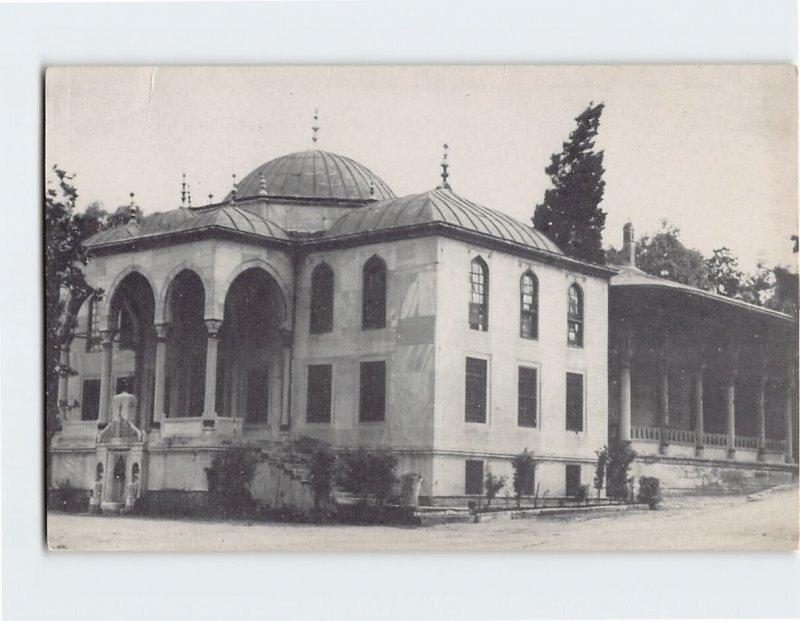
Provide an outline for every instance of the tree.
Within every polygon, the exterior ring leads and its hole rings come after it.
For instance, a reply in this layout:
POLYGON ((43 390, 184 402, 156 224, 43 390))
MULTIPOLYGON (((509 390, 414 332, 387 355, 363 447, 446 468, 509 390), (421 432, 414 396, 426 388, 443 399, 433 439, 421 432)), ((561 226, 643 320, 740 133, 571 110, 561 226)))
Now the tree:
POLYGON ((536 461, 532 454, 526 448, 523 452, 512 458, 513 476, 513 486, 517 506, 520 506, 522 496, 532 494, 535 477, 536 461))
POLYGON ((716 293, 729 297, 738 297, 747 284, 744 273, 738 268, 738 260, 726 246, 714 250, 712 255, 707 261, 707 268, 709 284, 716 293))
POLYGON ((606 213, 598 206, 603 198, 605 183, 602 178, 603 172, 603 151, 595 151, 595 139, 597 135, 604 104, 591 104, 575 119, 577 126, 563 145, 563 152, 551 155, 551 161, 545 170, 551 180, 553 188, 546 190, 543 202, 536 206, 533 218, 534 227, 546 234, 567 254, 585 260, 603 264, 602 233, 605 226, 606 213))
POLYGON ((702 254, 697 250, 688 248, 680 241, 680 229, 662 219, 660 230, 653 236, 646 235, 637 240, 636 247, 637 267, 646 273, 703 289, 707 289, 709 285, 708 267, 702 254))
POLYGON ((484 484, 485 484, 485 488, 487 501, 486 506, 489 507, 492 500, 496 498, 497 494, 506 484, 506 476, 497 476, 492 473, 490 469, 487 468, 484 484))
MULTIPOLYGON (((95 291, 86 281, 82 268, 88 261, 82 243, 85 233, 75 213, 76 189, 72 184, 73 176, 53 165, 54 179, 50 180, 45 195, 44 218, 45 332, 45 430, 48 449, 53 435, 59 427, 58 378, 73 373, 67 366, 62 364, 60 355, 62 347, 71 340, 77 312, 84 300, 95 291)), ((48 480, 50 459, 48 450, 48 480)))

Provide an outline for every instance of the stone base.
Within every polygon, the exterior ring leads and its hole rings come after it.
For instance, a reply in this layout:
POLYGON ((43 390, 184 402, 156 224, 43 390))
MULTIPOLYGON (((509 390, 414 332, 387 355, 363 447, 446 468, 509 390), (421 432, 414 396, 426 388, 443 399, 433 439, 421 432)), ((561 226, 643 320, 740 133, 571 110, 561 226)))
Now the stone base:
POLYGON ((123 503, 117 502, 104 501, 100 505, 101 512, 104 514, 118 514, 122 512, 123 503))
POLYGON ((785 464, 754 462, 730 462, 650 455, 644 455, 637 458, 631 466, 631 475, 635 477, 637 489, 639 476, 654 476, 660 478, 662 492, 669 495, 688 494, 723 494, 752 493, 777 485, 798 481, 798 466, 794 464, 785 464))

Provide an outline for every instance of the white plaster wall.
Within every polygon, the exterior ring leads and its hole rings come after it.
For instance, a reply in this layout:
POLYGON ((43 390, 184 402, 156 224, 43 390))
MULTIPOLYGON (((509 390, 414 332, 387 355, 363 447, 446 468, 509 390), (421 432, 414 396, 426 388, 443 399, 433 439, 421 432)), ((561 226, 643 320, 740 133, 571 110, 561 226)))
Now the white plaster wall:
POLYGON ((313 253, 304 260, 299 270, 292 392, 292 423, 295 434, 318 437, 339 446, 390 446, 395 449, 431 447, 433 432, 434 370, 434 334, 436 310, 436 238, 423 238, 385 242, 352 248, 313 253), (385 329, 362 330, 362 269, 365 262, 375 254, 387 263, 387 305, 385 329), (310 280, 313 267, 324 261, 334 270, 334 303, 333 330, 330 334, 309 335, 310 280), (387 366, 385 422, 359 422, 359 368, 362 361, 385 360, 387 366), (307 367, 311 364, 333 364, 332 423, 306 423, 307 367))
POLYGON ((527 448, 539 457, 580 458, 594 459, 596 451, 607 443, 607 282, 603 279, 566 271, 562 268, 528 260, 442 237, 438 243, 439 284, 437 294, 436 423, 435 446, 436 450, 454 450, 513 455, 527 448), (489 378, 487 423, 465 423, 465 359, 469 356, 488 358, 489 378), (490 274, 489 328, 486 333, 470 329, 468 323, 469 275, 470 263, 478 254, 488 263, 490 274), (539 368, 539 423, 537 428, 520 427, 517 423, 517 368, 521 365, 533 365, 539 368), (526 340, 519 337, 519 277, 530 267, 539 279, 539 340, 526 340), (585 413, 584 432, 566 431, 566 371, 584 373, 585 413), (567 290, 576 281, 584 291, 584 348, 567 347, 567 290))

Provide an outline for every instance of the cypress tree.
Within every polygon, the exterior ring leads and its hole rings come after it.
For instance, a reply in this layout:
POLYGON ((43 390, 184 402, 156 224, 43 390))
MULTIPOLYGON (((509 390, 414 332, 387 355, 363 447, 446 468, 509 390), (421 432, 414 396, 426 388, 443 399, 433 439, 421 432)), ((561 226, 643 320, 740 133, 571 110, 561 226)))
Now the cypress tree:
POLYGON ((603 197, 605 183, 602 178, 604 172, 603 163, 603 151, 595 151, 594 147, 604 104, 590 105, 576 118, 577 127, 570 135, 561 153, 553 154, 545 172, 550 177, 553 187, 546 190, 543 202, 536 207, 533 219, 534 227, 546 234, 568 255, 584 260, 604 264, 604 254, 602 246, 602 234, 605 224, 606 213, 598 207, 603 197))

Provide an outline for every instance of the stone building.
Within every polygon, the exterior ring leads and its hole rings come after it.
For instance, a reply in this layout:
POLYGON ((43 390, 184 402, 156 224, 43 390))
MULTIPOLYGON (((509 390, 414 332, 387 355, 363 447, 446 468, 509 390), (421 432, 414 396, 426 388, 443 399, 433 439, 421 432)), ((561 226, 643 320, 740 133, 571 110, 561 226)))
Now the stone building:
MULTIPOLYGON (((665 285, 639 286, 648 278, 631 266, 618 270, 566 257, 545 235, 508 216, 461 197, 449 187, 446 155, 439 188, 397 198, 387 184, 363 165, 337 154, 312 149, 271 160, 245 176, 222 202, 192 208, 184 193, 181 207, 100 232, 86 242, 92 257, 86 269, 88 281, 104 293, 82 305, 75 337, 62 356, 78 373, 59 383, 62 425, 52 444, 54 482, 93 491, 94 503, 113 511, 144 495, 201 495, 207 490, 205 470, 215 454, 231 446, 252 446, 274 456, 291 440, 310 436, 338 448, 389 447, 400 459, 399 473, 416 472, 423 476, 422 493, 438 502, 459 502, 481 493, 486 472, 511 475, 510 457, 527 448, 537 457, 536 486, 540 494, 563 496, 592 481, 596 451, 608 442, 611 411, 611 433, 630 438, 661 467, 698 466, 700 459, 743 459, 756 448, 761 451, 747 464, 791 476, 793 457, 789 408, 782 428, 777 425, 773 378, 789 378, 787 345, 796 333, 796 322, 785 316, 665 285), (695 354, 714 325, 714 340, 730 332, 727 311, 732 320, 754 328, 734 331, 743 346, 764 353, 766 371, 759 376, 750 364, 740 377, 766 377, 764 407, 735 418, 737 434, 725 436, 733 452, 718 455, 719 414, 710 395, 705 415, 690 424, 688 386, 699 386, 694 372, 704 367, 709 377, 727 368, 712 355, 701 357, 707 366, 690 369, 680 347, 695 354), (667 379, 646 370, 661 357, 669 362, 667 379), (755 411, 768 426, 745 427, 755 411), (663 329, 644 330, 653 317, 663 329), (655 396, 668 381, 668 397, 655 396)), ((282 466, 274 459, 265 463, 254 482, 254 492, 271 503, 282 466)), ((285 489, 280 497, 302 505, 304 491, 285 489)), ((793 405, 793 386, 782 393, 793 405)), ((747 352, 736 360, 756 360, 747 352)))

